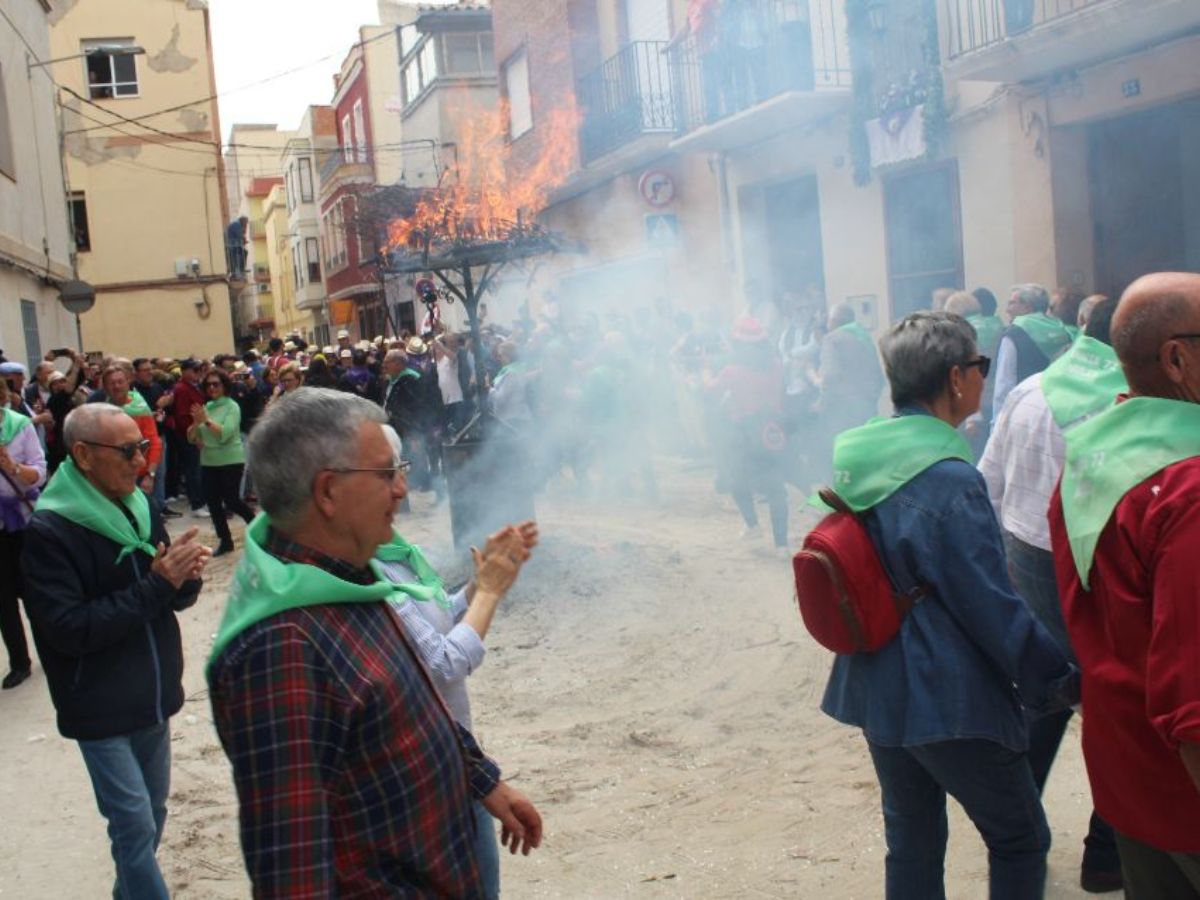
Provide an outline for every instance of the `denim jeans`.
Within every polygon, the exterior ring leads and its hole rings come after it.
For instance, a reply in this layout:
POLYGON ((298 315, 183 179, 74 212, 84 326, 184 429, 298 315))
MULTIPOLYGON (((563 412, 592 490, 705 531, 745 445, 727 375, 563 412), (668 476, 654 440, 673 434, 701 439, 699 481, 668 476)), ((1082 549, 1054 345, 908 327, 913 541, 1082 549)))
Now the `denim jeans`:
POLYGON ((206 500, 202 480, 203 479, 199 447, 186 441, 181 444, 181 473, 190 507, 193 511, 204 508, 206 500))
POLYGON ((991 741, 966 739, 906 747, 885 747, 868 742, 881 787, 887 847, 886 870, 886 895, 889 900, 937 900, 944 897, 944 862, 948 832, 945 796, 952 795, 963 807, 988 846, 990 900, 1034 900, 1043 896, 1050 832, 1026 756, 991 741))
POLYGON ((495 819, 477 799, 473 804, 476 823, 476 859, 483 884, 485 900, 498 900, 500 893, 500 867, 499 846, 495 828, 495 819))
POLYGON ((113 897, 122 900, 167 899, 169 894, 154 856, 165 825, 170 776, 170 725, 165 722, 125 736, 78 742, 93 786, 99 811, 107 819, 112 855, 117 868, 113 897))
MULTIPOLYGON (((1003 537, 1010 575, 1014 586, 1024 599, 1036 618, 1041 622, 1069 656, 1074 660, 1058 595, 1053 555, 1049 552, 1025 543, 1010 533, 1004 532, 1003 537)), ((1070 709, 1034 719, 1030 724, 1029 762, 1039 789, 1043 790, 1063 736, 1073 714, 1070 709)), ((1115 835, 1111 827, 1093 810, 1084 842, 1083 869, 1110 872, 1120 868, 1115 835)))
POLYGON ((166 488, 168 461, 168 447, 165 436, 160 436, 162 444, 162 451, 160 461, 155 473, 155 479, 152 497, 155 505, 160 512, 166 507, 166 488))

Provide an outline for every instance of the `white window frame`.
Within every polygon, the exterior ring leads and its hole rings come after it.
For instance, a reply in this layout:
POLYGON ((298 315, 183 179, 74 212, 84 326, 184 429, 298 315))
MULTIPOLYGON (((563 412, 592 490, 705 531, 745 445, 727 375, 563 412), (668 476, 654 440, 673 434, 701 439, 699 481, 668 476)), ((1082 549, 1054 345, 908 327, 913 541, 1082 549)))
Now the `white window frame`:
POLYGON ((314 237, 304 237, 305 253, 305 258, 308 268, 307 272, 310 284, 319 282, 321 278, 321 263, 318 239, 314 237), (316 268, 316 278, 313 277, 314 273, 312 268, 315 264, 316 268))
POLYGON ((347 114, 342 117, 342 126, 343 158, 346 163, 353 162, 354 156, 354 136, 352 128, 350 114, 347 114))
POLYGON ((133 39, 92 39, 83 41, 82 46, 84 73, 84 83, 87 87, 90 100, 112 100, 135 99, 140 97, 140 81, 137 68, 137 56, 133 54, 116 54, 104 52, 101 48, 134 48, 133 39), (89 67, 94 58, 92 54, 94 50, 101 50, 101 54, 108 59, 109 81, 92 83, 89 76, 89 67), (118 81, 114 59, 118 56, 128 56, 134 68, 134 81, 118 81), (120 88, 134 87, 133 92, 118 93, 120 88), (106 89, 110 92, 106 95, 95 93, 106 89))
POLYGON ((362 98, 355 100, 353 108, 353 115, 355 130, 356 142, 355 140, 357 162, 367 162, 367 148, 364 110, 362 98))
POLYGON ((311 158, 306 157, 299 158, 299 166, 298 170, 299 184, 300 202, 305 203, 311 203, 314 199, 314 190, 312 164, 311 158))
POLYGON ((502 77, 504 96, 508 102, 509 115, 508 130, 510 141, 514 141, 533 129, 532 103, 530 92, 528 57, 527 49, 522 47, 508 58, 502 68, 502 77))

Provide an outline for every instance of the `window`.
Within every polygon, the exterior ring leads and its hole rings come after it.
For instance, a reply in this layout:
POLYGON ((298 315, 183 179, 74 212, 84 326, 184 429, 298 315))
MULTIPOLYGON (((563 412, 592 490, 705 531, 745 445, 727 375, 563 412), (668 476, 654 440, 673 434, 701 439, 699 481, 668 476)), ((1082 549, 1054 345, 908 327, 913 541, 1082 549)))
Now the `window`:
POLYGON ((71 230, 77 252, 87 252, 91 250, 86 201, 84 193, 71 193, 68 210, 71 230))
POLYGON ((492 36, 490 32, 481 33, 471 32, 467 33, 448 33, 443 36, 443 62, 447 74, 477 74, 492 73, 494 66, 492 55, 492 36))
POLYGON ((21 310, 27 360, 31 369, 42 357, 39 333, 36 302, 21 299, 21 310))
POLYGON ((355 142, 357 150, 357 160, 360 162, 367 162, 367 152, 366 131, 364 123, 364 117, 363 104, 361 99, 355 101, 353 109, 353 113, 355 133, 356 138, 355 142))
POLYGON ((438 76, 437 51, 435 42, 429 40, 422 49, 419 55, 421 70, 422 85, 426 86, 433 82, 438 76))
POLYGON ((403 104, 407 105, 415 100, 421 92, 419 61, 414 59, 405 66, 402 76, 403 94, 403 104))
POLYGON ((7 95, 5 89, 3 68, 0 64, 0 172, 12 179, 16 180, 15 161, 13 150, 11 124, 9 118, 7 102, 7 95))
POLYGON ((297 291, 302 287, 303 283, 300 261, 300 248, 298 242, 292 245, 292 260, 294 285, 297 291))
POLYGON ((314 198, 312 164, 310 158, 301 158, 299 161, 299 181, 300 201, 304 203, 312 203, 314 198))
POLYGON ((352 129, 350 116, 347 115, 342 118, 342 139, 343 157, 345 162, 352 162, 354 151, 354 137, 352 129))
POLYGON ((287 208, 290 212, 294 210, 296 205, 296 197, 294 176, 295 164, 293 163, 289 165, 285 175, 285 191, 287 204, 287 208))
POLYGON ((136 97, 139 93, 136 66, 136 57, 132 51, 133 41, 125 39, 85 42, 83 48, 90 95, 91 99, 111 99, 115 97, 136 97))
POLYGON ((516 139, 532 128, 532 116, 527 53, 523 48, 505 63, 503 77, 504 95, 509 103, 509 139, 516 139))
POLYGON ((317 239, 309 236, 305 241, 306 258, 308 269, 308 279, 310 283, 316 284, 320 282, 321 278, 321 271, 319 251, 319 247, 317 239))

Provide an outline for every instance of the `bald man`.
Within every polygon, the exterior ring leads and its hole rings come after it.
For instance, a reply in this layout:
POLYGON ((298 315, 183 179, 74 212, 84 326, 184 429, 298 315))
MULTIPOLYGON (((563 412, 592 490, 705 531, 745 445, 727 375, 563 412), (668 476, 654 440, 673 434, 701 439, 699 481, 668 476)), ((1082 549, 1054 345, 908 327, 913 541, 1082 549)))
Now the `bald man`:
POLYGON ((1050 507, 1051 538, 1064 617, 1083 672, 1083 747, 1096 809, 1115 828, 1128 898, 1200 898, 1200 581, 1195 560, 1200 544, 1200 275, 1165 273, 1142 277, 1125 292, 1114 318, 1111 337, 1131 389, 1122 402, 1068 433, 1065 472, 1050 507))

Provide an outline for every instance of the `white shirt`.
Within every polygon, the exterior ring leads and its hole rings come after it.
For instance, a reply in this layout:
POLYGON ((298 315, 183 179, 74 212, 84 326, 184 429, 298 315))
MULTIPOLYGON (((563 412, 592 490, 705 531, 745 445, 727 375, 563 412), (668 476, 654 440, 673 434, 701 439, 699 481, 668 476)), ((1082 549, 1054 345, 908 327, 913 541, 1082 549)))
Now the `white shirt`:
POLYGON ((437 362, 439 386, 444 406, 462 402, 464 398, 459 380, 459 369, 457 355, 446 355, 437 362))
POLYGON ((1003 528, 1025 543, 1046 551, 1052 550, 1047 512, 1065 462, 1065 441, 1048 405, 1041 387, 1042 374, 1038 372, 1013 388, 996 418, 992 433, 979 466, 987 484, 990 499, 1003 528))

